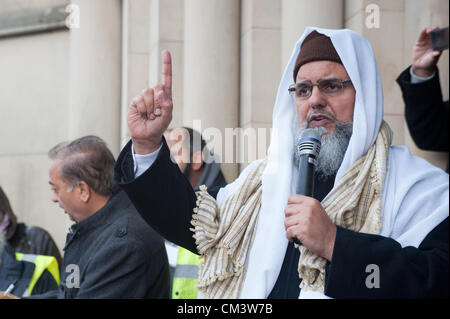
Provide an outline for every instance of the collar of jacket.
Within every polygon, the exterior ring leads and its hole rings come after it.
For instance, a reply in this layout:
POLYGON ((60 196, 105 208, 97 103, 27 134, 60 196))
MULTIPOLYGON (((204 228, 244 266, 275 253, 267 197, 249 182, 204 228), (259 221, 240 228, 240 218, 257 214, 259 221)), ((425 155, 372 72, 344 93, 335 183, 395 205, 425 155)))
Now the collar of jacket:
POLYGON ((120 190, 116 190, 105 205, 100 209, 92 215, 80 222, 76 223, 71 226, 65 246, 63 250, 66 250, 69 245, 75 237, 79 236, 101 226, 112 224, 116 218, 115 214, 120 214, 121 210, 120 208, 125 207, 130 203, 127 196, 124 191, 120 190))

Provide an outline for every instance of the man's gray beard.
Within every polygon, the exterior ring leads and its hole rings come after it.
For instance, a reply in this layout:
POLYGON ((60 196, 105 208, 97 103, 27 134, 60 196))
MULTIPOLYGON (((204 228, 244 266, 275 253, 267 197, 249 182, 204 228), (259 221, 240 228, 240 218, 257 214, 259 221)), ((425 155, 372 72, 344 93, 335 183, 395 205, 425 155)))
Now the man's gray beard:
MULTIPOLYGON (((336 127, 334 132, 323 135, 326 131, 326 127, 317 127, 312 129, 319 131, 318 132, 321 137, 321 149, 318 158, 318 163, 315 169, 316 174, 320 180, 324 180, 331 176, 336 174, 342 162, 352 134, 352 129, 353 125, 352 122, 342 122, 336 121, 336 127)), ((298 168, 299 161, 299 157, 297 153, 297 142, 303 132, 307 127, 307 123, 300 125, 298 124, 298 120, 295 120, 294 147, 294 163, 298 168)))

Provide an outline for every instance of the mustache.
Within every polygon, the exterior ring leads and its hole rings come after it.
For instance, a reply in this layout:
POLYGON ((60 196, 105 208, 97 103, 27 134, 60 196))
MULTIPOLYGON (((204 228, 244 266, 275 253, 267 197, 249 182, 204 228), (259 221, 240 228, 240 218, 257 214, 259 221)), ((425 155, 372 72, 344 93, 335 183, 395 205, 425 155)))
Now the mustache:
POLYGON ((327 111, 323 110, 317 111, 318 110, 313 110, 307 115, 306 120, 308 125, 309 124, 313 116, 318 116, 318 115, 327 117, 335 122, 337 122, 337 118, 331 113, 327 111))

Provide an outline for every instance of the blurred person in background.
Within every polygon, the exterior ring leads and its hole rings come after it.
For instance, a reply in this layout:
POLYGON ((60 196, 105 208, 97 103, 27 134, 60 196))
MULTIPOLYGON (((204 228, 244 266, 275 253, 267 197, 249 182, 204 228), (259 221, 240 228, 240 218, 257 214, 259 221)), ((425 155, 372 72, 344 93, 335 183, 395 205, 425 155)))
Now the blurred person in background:
POLYGON ((29 226, 24 223, 19 223, 12 209, 9 200, 0 185, 0 231, 15 251, 21 253, 46 255, 55 257, 60 268, 62 261, 60 252, 55 242, 47 231, 37 226, 29 226))
MULTIPOLYGON (((212 154, 206 146, 206 143, 199 132, 189 127, 183 127, 167 130, 164 134, 173 159, 177 164, 181 172, 184 174, 195 191, 199 190, 201 185, 205 185, 210 193, 216 195, 220 189, 226 185, 226 181, 220 167, 218 159, 212 154)), ((193 253, 188 250, 171 243, 167 241, 166 248, 169 254, 176 256, 171 263, 172 275, 172 292, 171 294, 173 299, 195 299, 198 297, 197 280, 200 260, 199 256, 193 253)))
POLYGON ((208 188, 208 192, 214 196, 218 193, 219 189, 226 185, 226 181, 222 172, 219 161, 214 154, 209 151, 204 140, 199 132, 189 127, 182 127, 165 131, 164 135, 173 158, 194 189, 199 190, 200 185, 204 185, 208 188))
POLYGON ((13 247, 7 242, 3 234, 0 231, 0 298, 13 298, 31 296, 57 290, 59 282, 59 273, 58 264, 55 257, 36 254, 25 254, 15 252, 13 247))

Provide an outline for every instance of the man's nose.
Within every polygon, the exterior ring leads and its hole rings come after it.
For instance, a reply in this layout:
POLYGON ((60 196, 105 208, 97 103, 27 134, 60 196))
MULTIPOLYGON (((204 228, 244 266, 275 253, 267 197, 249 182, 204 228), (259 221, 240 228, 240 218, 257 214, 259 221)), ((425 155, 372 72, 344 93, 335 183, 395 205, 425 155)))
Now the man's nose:
POLYGON ((311 95, 308 99, 308 102, 311 107, 324 107, 326 104, 325 96, 324 95, 319 89, 317 86, 313 86, 312 88, 311 95))
POLYGON ((317 87, 313 87, 313 89, 311 95, 308 99, 307 101, 309 108, 309 112, 315 110, 324 108, 326 106, 327 102, 323 94, 321 93, 317 87))

